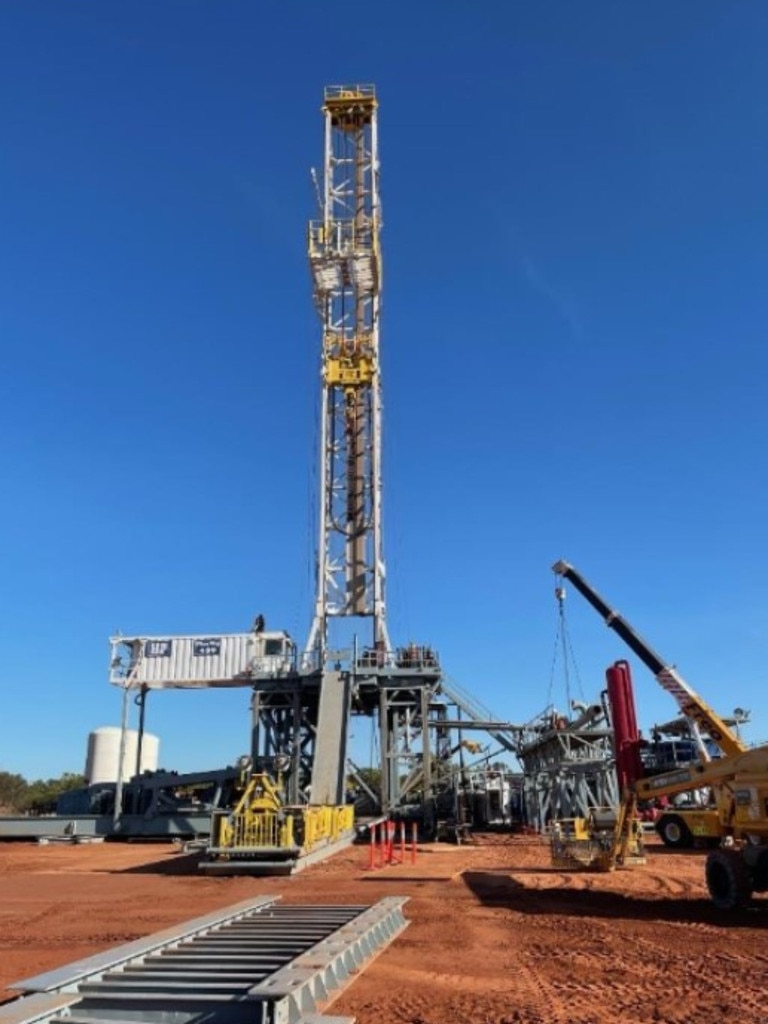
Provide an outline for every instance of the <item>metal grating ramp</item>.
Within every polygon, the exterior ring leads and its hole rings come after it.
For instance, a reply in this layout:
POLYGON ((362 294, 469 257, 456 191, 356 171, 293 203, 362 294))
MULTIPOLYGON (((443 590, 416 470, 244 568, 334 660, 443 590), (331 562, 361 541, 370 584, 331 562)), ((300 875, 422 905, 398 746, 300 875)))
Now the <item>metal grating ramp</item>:
POLYGON ((321 1016, 322 1011, 372 958, 408 926, 401 909, 408 898, 392 897, 370 906, 324 906, 276 905, 277 897, 260 897, 66 966, 11 985, 25 994, 0 1008, 0 1024, 138 1024, 351 1024, 353 1018, 321 1016))

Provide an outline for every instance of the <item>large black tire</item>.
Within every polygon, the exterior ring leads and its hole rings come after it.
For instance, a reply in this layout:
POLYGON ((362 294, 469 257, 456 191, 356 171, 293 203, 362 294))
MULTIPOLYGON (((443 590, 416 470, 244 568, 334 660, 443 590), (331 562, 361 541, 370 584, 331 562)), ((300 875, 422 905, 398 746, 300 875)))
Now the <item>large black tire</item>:
POLYGON ((680 849, 694 847, 694 837, 681 815, 664 813, 659 819, 655 827, 665 846, 680 849))
POLYGON ((745 857, 751 873, 752 887, 754 892, 764 892, 768 891, 768 846, 763 846, 756 848, 747 848, 745 852, 745 857))
POLYGON ((712 902, 719 910, 733 910, 746 907, 752 898, 753 884, 751 873, 740 852, 736 850, 720 849, 709 853, 706 863, 706 882, 712 902))

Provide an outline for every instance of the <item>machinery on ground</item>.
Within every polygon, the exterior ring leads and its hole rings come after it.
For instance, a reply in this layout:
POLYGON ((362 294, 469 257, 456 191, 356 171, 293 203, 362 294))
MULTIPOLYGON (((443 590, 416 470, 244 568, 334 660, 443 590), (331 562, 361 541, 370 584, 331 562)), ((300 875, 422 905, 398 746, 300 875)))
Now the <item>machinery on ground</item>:
POLYGON ((624 727, 617 720, 617 771, 621 774, 622 802, 612 846, 602 865, 609 870, 621 863, 626 836, 636 818, 638 801, 647 801, 710 788, 714 798, 714 812, 722 845, 707 856, 706 881, 712 901, 721 909, 733 909, 747 904, 753 893, 768 891, 768 745, 748 749, 721 718, 697 695, 675 670, 666 665, 652 650, 568 563, 560 561, 553 568, 557 574, 569 580, 652 671, 662 686, 675 697, 682 712, 702 727, 723 752, 723 757, 710 760, 704 758, 656 775, 643 776, 639 758, 639 735, 626 716, 635 715, 627 662, 621 662, 607 671, 612 708, 618 703, 620 720, 625 715, 624 727), (617 670, 625 676, 613 694, 611 690, 611 673, 617 670))
POLYGON ((553 866, 569 870, 581 868, 600 871, 611 871, 617 867, 645 863, 645 855, 642 826, 636 814, 636 802, 631 803, 623 801, 616 810, 609 808, 592 809, 588 817, 556 820, 552 825, 551 842, 551 861, 553 866))
POLYGON ((199 869, 206 873, 290 873, 301 859, 354 839, 354 807, 350 805, 329 806, 307 805, 292 806, 286 803, 280 775, 275 778, 264 772, 253 772, 250 758, 243 758, 240 765, 241 773, 234 807, 214 809, 210 837, 199 869))
POLYGON ((713 903, 722 909, 733 909, 747 904, 754 892, 768 892, 768 744, 735 755, 706 762, 695 762, 686 767, 640 780, 634 786, 634 797, 640 799, 654 799, 661 795, 671 796, 708 786, 717 794, 716 811, 722 835, 722 846, 710 852, 706 862, 706 881, 713 903))
POLYGON ((568 868, 584 867, 599 870, 612 870, 617 866, 644 863, 645 855, 642 824, 637 813, 637 799, 633 786, 642 773, 640 757, 640 735, 637 723, 630 668, 626 661, 620 661, 607 670, 608 709, 612 726, 616 781, 621 798, 616 805, 605 807, 591 807, 587 816, 555 821, 552 826, 551 852, 554 866, 568 868))
POLYGON ((48 815, 0 815, 0 840, 38 840, 69 839, 76 842, 97 838, 115 840, 172 839, 187 843, 209 834, 212 812, 217 808, 231 806, 240 773, 235 765, 219 769, 183 774, 170 771, 146 771, 119 782, 99 782, 61 794, 57 800, 55 813, 48 815))
MULTIPOLYGON (((734 756, 748 749, 726 722, 699 696, 673 667, 666 663, 634 630, 619 613, 612 609, 585 579, 568 563, 560 561, 552 569, 561 577, 570 581, 588 602, 651 671, 661 686, 673 696, 688 724, 700 760, 710 760, 707 738, 723 756, 734 756)), ((717 805, 722 795, 719 790, 702 788, 688 806, 664 807, 654 821, 656 830, 666 846, 681 848, 697 844, 718 846, 724 835, 722 823, 724 810, 717 805)), ((643 771, 638 767, 635 777, 658 773, 647 758, 643 771)), ((692 749, 688 759, 695 757, 692 749)), ((663 798, 660 793, 657 803, 663 798)))

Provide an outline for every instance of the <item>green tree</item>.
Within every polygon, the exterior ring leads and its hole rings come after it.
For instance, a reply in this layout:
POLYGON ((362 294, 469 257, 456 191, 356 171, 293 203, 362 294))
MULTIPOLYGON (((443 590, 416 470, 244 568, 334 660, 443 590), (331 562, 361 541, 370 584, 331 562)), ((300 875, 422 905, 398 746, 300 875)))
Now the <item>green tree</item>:
POLYGON ((60 778, 44 780, 36 780, 29 784, 24 800, 23 809, 39 814, 55 812, 57 799, 62 793, 83 787, 86 783, 83 776, 75 773, 64 773, 60 778))
POLYGON ((0 812, 8 814, 17 812, 21 810, 28 787, 27 781, 21 775, 0 771, 0 812))
POLYGON ((63 793, 86 785, 85 778, 80 774, 65 772, 58 778, 28 782, 23 776, 0 771, 0 813, 8 814, 33 813, 51 813, 55 811, 58 796, 63 793))

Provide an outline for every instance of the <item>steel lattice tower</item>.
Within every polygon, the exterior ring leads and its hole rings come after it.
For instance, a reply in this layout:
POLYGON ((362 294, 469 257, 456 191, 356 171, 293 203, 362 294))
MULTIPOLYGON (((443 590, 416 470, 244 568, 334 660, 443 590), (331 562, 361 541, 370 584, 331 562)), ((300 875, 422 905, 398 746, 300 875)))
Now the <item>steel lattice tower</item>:
POLYGON ((381 298, 380 207, 378 184, 377 102, 373 85, 326 87, 323 108, 325 123, 324 170, 320 197, 323 219, 309 222, 308 243, 315 301, 322 323, 322 377, 320 507, 316 600, 305 660, 316 667, 324 665, 330 617, 372 617, 373 645, 388 652, 381 524, 381 395, 379 371, 379 323, 381 298))

